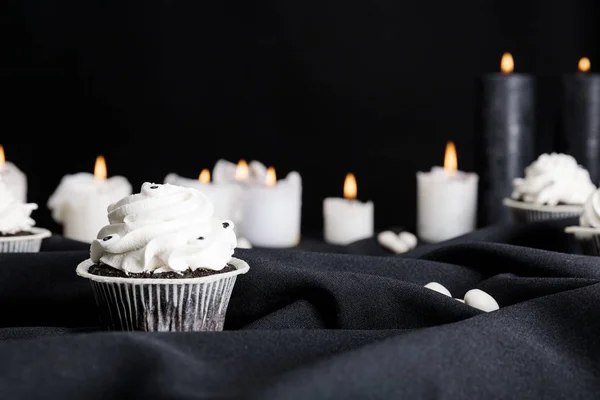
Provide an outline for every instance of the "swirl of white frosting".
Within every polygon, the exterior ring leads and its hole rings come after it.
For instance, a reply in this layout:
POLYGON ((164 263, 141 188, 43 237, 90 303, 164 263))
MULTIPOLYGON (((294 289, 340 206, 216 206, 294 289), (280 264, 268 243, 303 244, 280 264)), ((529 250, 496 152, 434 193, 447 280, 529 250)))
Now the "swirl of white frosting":
POLYGON ((197 190, 168 184, 157 184, 145 182, 142 186, 140 193, 128 196, 108 207, 108 217, 110 224, 102 228, 91 246, 91 261, 103 263, 128 273, 157 272, 182 272, 188 269, 206 268, 213 270, 222 270, 231 258, 237 243, 232 223, 228 221, 221 221, 213 216, 214 206, 207 197, 197 190))
POLYGON ((32 211, 38 208, 38 205, 34 203, 24 203, 16 199, 13 193, 1 179, 0 182, 0 232, 4 234, 13 234, 22 231, 28 231, 35 225, 35 221, 30 216, 32 211))
POLYGON ((525 177, 514 179, 512 198, 526 202, 542 205, 556 205, 560 203, 577 205, 585 203, 590 194, 596 189, 590 178, 589 172, 578 164, 571 155, 553 153, 540 155, 537 160, 525 169, 525 177))
POLYGON ((600 190, 596 190, 590 195, 585 203, 584 207, 584 211, 580 217, 580 226, 587 227, 600 228, 600 190))

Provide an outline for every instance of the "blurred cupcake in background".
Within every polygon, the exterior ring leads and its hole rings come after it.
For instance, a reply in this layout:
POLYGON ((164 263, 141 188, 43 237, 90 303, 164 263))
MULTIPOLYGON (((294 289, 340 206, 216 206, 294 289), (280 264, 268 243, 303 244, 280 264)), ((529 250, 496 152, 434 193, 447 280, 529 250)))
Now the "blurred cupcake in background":
POLYGON ((584 206, 584 210, 580 217, 580 225, 568 227, 564 230, 569 234, 573 234, 579 243, 584 254, 597 256, 600 255, 600 190, 595 190, 588 198, 584 206))
POLYGON ((596 191, 596 186, 592 182, 588 171, 577 163, 576 159, 566 154, 553 153, 540 155, 537 160, 525 169, 525 177, 513 180, 513 191, 511 197, 504 200, 504 205, 510 208, 513 222, 518 223, 524 223, 581 216, 584 204, 592 192, 596 191))
POLYGON ((37 209, 38 205, 34 203, 25 203, 17 199, 4 182, 0 178, 0 253, 12 253, 39 252, 41 245, 43 239, 50 236, 51 232, 45 229, 35 227, 35 222, 30 216, 33 210, 37 209))

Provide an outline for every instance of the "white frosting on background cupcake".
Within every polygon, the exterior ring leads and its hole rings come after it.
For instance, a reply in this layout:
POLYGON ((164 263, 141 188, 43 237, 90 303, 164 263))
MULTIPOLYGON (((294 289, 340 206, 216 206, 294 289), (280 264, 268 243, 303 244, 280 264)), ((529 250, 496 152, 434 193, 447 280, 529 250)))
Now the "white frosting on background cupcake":
POLYGON ((584 206, 584 210, 580 218, 580 226, 587 227, 600 228, 600 190, 596 190, 589 196, 584 206))
POLYGON ((223 269, 232 256, 237 243, 232 221, 221 221, 213 216, 214 206, 207 197, 197 190, 168 184, 163 185, 145 182, 142 186, 141 192, 124 198, 108 207, 108 217, 110 224, 101 229, 91 246, 91 259, 96 263, 100 262, 128 273, 157 272, 182 272, 188 269, 194 270, 201 268, 216 270, 223 269))
POLYGON ((525 177, 514 179, 512 198, 526 202, 542 205, 570 204, 575 205, 584 204, 590 195, 596 188, 592 182, 588 171, 579 165, 571 155, 553 153, 540 155, 537 160, 525 169, 525 177))
POLYGON ((24 203, 17 199, 15 197, 11 189, 0 179, 0 233, 5 234, 14 234, 23 231, 30 231, 35 224, 35 222, 30 216, 32 211, 38 208, 38 205, 34 203, 24 203))

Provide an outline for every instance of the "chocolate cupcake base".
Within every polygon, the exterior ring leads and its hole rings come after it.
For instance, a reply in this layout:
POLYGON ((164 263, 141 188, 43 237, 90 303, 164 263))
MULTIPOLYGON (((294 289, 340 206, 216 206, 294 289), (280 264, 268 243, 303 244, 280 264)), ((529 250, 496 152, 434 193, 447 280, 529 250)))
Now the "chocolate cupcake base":
POLYGON ((39 252, 40 250, 43 239, 51 236, 51 232, 49 230, 41 228, 33 227, 31 231, 25 232, 21 234, 5 235, 0 236, 0 253, 26 253, 39 252))
POLYGON ((580 216, 583 211, 583 205, 559 205, 553 206, 533 204, 506 198, 503 202, 504 206, 508 207, 511 212, 511 219, 513 223, 518 224, 529 223, 575 217, 580 216))
POLYGON ((240 259, 232 258, 229 263, 234 269, 228 272, 220 272, 197 278, 139 278, 103 276, 90 273, 89 268, 96 265, 89 259, 79 264, 76 271, 78 275, 90 280, 102 321, 112 330, 137 331, 219 331, 223 329, 226 312, 237 276, 250 270, 248 264, 240 259))

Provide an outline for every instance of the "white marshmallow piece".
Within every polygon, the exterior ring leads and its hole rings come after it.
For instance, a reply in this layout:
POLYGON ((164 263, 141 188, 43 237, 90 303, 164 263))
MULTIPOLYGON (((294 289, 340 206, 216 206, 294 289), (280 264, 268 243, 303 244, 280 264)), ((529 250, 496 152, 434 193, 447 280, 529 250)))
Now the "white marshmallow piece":
POLYGON ((467 292, 464 297, 465 304, 485 312, 489 312, 494 311, 499 309, 499 305, 493 297, 487 293, 479 289, 472 289, 467 292))
POLYGON ((449 297, 453 297, 452 296, 448 289, 446 288, 442 285, 436 282, 431 282, 427 284, 424 287, 449 297))
POLYGON ((464 304, 466 302, 462 299, 456 298, 454 299, 464 304))
POLYGON ((412 233, 407 231, 403 231, 398 235, 399 239, 403 241, 408 245, 410 249, 412 249, 416 247, 418 242, 416 235, 412 234, 412 233))
POLYGON ((390 231, 385 231, 378 234, 377 239, 379 244, 383 247, 397 254, 403 253, 409 251, 409 246, 397 236, 394 232, 390 231))
POLYGON ((237 239, 237 248, 249 249, 253 247, 252 246, 250 242, 245 238, 244 237, 240 237, 238 238, 237 239))

